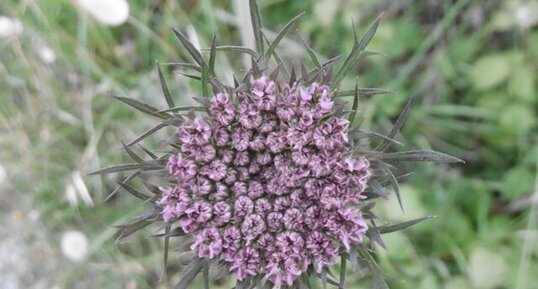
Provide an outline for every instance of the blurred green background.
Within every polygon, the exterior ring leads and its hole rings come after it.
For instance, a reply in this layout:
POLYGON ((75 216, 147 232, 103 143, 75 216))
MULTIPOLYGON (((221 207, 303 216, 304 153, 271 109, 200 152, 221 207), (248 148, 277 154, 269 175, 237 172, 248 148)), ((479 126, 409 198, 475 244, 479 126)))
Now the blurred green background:
MULTIPOLYGON (((305 1, 259 0, 269 38, 298 12, 307 11, 297 29, 325 59, 350 50, 352 43, 352 18, 360 35, 383 10, 383 22, 368 49, 386 53, 361 62, 356 69, 360 86, 390 88, 397 93, 361 99, 360 108, 364 127, 386 134, 402 105, 412 96, 417 98, 408 122, 398 137, 409 148, 432 148, 467 160, 464 165, 410 167, 415 173, 402 184, 404 215, 393 198, 379 204, 375 210, 388 222, 436 214, 436 218, 403 232, 386 235, 387 251, 379 248, 378 259, 390 281, 391 288, 445 288, 449 289, 538 288, 538 190, 537 186, 538 140, 538 1, 407 0, 403 1, 331 0, 305 1)), ((155 123, 108 97, 112 94, 134 97, 164 108, 155 63, 188 59, 169 28, 177 26, 203 47, 208 47, 213 33, 218 32, 218 44, 251 45, 247 0, 128 1, 130 15, 123 25, 109 26, 78 3, 83 0, 1 0, 0 11, 0 288, 170 288, 178 279, 181 263, 172 251, 167 274, 163 274, 162 240, 150 236, 156 230, 149 229, 117 246, 113 227, 144 211, 145 207, 124 193, 104 202, 119 176, 85 177, 90 170, 125 160, 119 141, 130 141, 155 123)), ((200 91, 197 85, 165 69, 166 76, 176 102, 185 103, 200 91)), ((287 60, 306 58, 294 31, 278 50, 287 60)), ((230 80, 230 71, 244 67, 240 55, 220 54, 219 71, 230 80)), ((368 277, 358 280, 366 272, 349 273, 348 288, 370 288, 368 277)), ((230 282, 217 281, 214 288, 231 288, 230 282)), ((146 147, 160 148, 158 140, 146 140, 146 147)), ((350 77, 343 84, 351 89, 356 78, 350 77)))

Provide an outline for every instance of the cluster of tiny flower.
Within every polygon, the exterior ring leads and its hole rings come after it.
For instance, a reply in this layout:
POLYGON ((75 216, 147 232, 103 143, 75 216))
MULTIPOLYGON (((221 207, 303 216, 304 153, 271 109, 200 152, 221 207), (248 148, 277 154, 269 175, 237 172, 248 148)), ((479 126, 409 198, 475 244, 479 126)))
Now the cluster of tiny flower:
POLYGON ((219 258, 227 262, 239 280, 264 273, 278 287, 284 284, 290 285, 311 265, 319 272, 323 267, 335 264, 340 248, 348 250, 351 245, 360 243, 368 227, 356 205, 361 198, 370 175, 369 163, 364 157, 350 157, 347 138, 349 122, 332 114, 334 105, 328 86, 315 83, 307 86, 279 83, 262 76, 255 80, 248 92, 237 93, 235 100, 227 94, 219 93, 212 98, 207 117, 199 118, 179 126, 179 141, 181 152, 170 157, 167 167, 176 185, 164 190, 158 204, 162 209, 163 219, 167 222, 178 222, 183 231, 196 237, 191 249, 201 258, 219 258))

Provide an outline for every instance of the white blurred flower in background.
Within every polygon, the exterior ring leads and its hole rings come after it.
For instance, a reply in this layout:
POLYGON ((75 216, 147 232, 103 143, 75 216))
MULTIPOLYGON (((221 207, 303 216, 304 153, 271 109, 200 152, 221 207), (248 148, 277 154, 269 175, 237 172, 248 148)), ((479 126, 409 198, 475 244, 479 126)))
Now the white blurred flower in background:
POLYGON ((522 1, 511 7, 511 10, 513 14, 516 25, 517 25, 523 29, 528 29, 534 26, 538 23, 538 2, 528 2, 522 1))
POLYGON ((19 35, 23 32, 23 26, 19 19, 4 16, 0 16, 0 38, 8 38, 15 37, 19 35))
POLYGON ((74 261, 80 261, 84 259, 88 253, 89 247, 89 242, 86 236, 82 232, 72 230, 74 231, 67 231, 62 235, 61 242, 61 250, 65 257, 74 261))
POLYGON ((49 64, 54 63, 56 59, 56 55, 54 51, 50 48, 48 46, 44 46, 44 45, 40 47, 37 52, 40 58, 44 63, 49 64))
POLYGON ((75 0, 79 7, 81 8, 99 22, 106 25, 115 26, 121 25, 127 21, 129 14, 129 8, 128 4, 126 0, 75 0))

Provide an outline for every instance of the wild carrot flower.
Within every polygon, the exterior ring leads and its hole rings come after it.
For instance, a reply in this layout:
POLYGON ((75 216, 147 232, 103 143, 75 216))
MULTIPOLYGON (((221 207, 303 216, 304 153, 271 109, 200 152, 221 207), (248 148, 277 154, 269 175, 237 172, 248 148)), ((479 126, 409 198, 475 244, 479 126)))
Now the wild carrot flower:
POLYGON ((201 75, 193 77, 201 80, 203 98, 196 98, 202 107, 176 107, 159 66, 159 75, 169 109, 162 110, 129 98, 116 97, 121 101, 163 120, 159 125, 124 147, 136 163, 103 168, 95 173, 137 170, 119 185, 137 197, 154 204, 155 212, 121 228, 122 238, 153 222, 163 221, 166 228, 165 237, 186 236, 192 252, 196 255, 179 285, 183 289, 202 269, 214 264, 224 265, 247 288, 267 281, 273 288, 308 286, 311 276, 343 287, 347 260, 356 268, 360 257, 373 274, 377 273, 374 259, 367 249, 375 243, 384 246, 379 234, 405 228, 422 220, 414 220, 397 225, 376 227, 371 209, 375 198, 386 195, 382 184, 391 183, 398 194, 397 178, 391 170, 401 161, 453 162, 459 160, 435 151, 386 152, 410 110, 408 103, 387 137, 360 129, 354 122, 360 94, 372 95, 390 92, 384 89, 370 88, 340 89, 341 81, 362 56, 363 51, 375 32, 379 18, 368 30, 362 39, 355 37, 353 50, 335 73, 330 72, 335 59, 322 63, 305 43, 306 50, 317 67, 310 71, 303 67, 300 78, 284 63, 280 63, 273 73, 266 73, 270 58, 276 55, 277 44, 299 17, 289 22, 266 49, 260 25, 261 21, 256 1, 250 0, 257 50, 217 45, 213 40, 208 62, 180 31, 173 30, 196 64, 175 63, 177 67, 192 68, 201 75), (236 81, 233 87, 221 83, 214 72, 216 50, 235 50, 249 53, 253 58, 253 65, 241 82, 236 81), (160 157, 143 148, 153 160, 145 161, 129 147, 165 126, 174 126, 177 132, 170 142, 171 151, 160 157), (135 177, 158 169, 166 175, 159 189, 152 190, 154 197, 140 192, 125 183, 135 177), (328 270, 340 260, 342 274, 339 282, 330 277, 328 270), (355 96, 350 111, 346 106, 345 96, 355 96), (369 137, 372 143, 361 142, 369 137))
POLYGON ((343 247, 349 252, 351 245, 361 244, 368 227, 359 209, 354 208, 364 196, 366 185, 371 175, 369 161, 363 156, 350 155, 350 145, 348 141, 349 121, 335 115, 329 86, 313 82, 307 86, 296 82, 291 84, 275 81, 265 75, 252 81, 251 89, 235 95, 219 93, 211 98, 208 116, 184 122, 178 129, 177 143, 181 151, 169 157, 167 167, 175 185, 163 190, 163 195, 158 202, 165 222, 178 222, 183 230, 196 237, 191 249, 201 258, 219 258, 226 261, 239 280, 270 272, 269 279, 278 287, 283 284, 290 285, 313 264, 319 270, 338 261, 338 247, 343 247), (232 227, 236 233, 236 247, 222 246, 222 238, 232 227), (262 129, 262 124, 275 121, 272 127, 262 129), (282 114, 278 107, 286 107, 288 114, 282 114), (226 181, 226 176, 245 175, 226 181), (222 135, 231 135, 227 140, 222 140, 222 135), (271 258, 275 254, 281 254, 281 258, 271 258), (276 246, 266 246, 273 241, 276 246), (225 195, 218 191, 232 192, 225 195))

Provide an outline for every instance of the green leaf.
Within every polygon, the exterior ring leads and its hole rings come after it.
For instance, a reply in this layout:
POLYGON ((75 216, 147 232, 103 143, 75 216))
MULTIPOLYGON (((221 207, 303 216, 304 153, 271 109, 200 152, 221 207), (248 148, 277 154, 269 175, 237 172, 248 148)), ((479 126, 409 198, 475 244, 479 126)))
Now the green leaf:
POLYGON ((426 150, 414 150, 410 151, 390 153, 384 153, 377 155, 381 159, 394 161, 411 162, 424 162, 447 163, 453 163, 455 162, 464 163, 464 161, 458 158, 442 153, 436 151, 426 150))
POLYGON ((377 228, 380 234, 386 234, 402 230, 412 226, 426 220, 433 218, 435 218, 435 216, 427 216, 423 217, 411 220, 396 224, 379 226, 377 228))
POLYGON ((139 142, 158 131, 163 128, 169 125, 165 123, 159 123, 159 124, 145 132, 134 140, 127 144, 127 146, 131 146, 139 142))
POLYGON ((165 80, 161 69, 159 64, 157 62, 158 73, 161 86, 165 99, 169 108, 175 107, 174 106, 174 102, 172 98, 169 90, 165 80))
POLYGON ((287 23, 277 35, 267 50, 266 54, 268 57, 272 55, 276 49, 276 48, 280 42, 289 31, 294 24, 306 13, 302 12, 287 23))
POLYGON ((369 28, 362 38, 358 42, 356 34, 354 29, 354 44, 350 53, 346 59, 341 67, 336 74, 333 80, 334 87, 338 87, 341 81, 349 71, 358 61, 361 57, 361 54, 367 46, 373 37, 379 25, 382 15, 381 14, 369 28))
POLYGON ((207 262, 204 260, 197 257, 194 257, 190 262, 188 266, 185 269, 181 279, 175 287, 175 289, 187 289, 189 285, 194 279, 202 269, 203 269, 207 262))
POLYGON ((264 41, 262 33, 262 23, 260 10, 258 4, 256 0, 249 0, 250 12, 251 19, 256 45, 257 50, 259 55, 262 57, 264 56, 264 41))
POLYGON ((471 79, 475 87, 479 90, 485 91, 494 87, 506 80, 509 75, 511 66, 508 58, 506 55, 498 54, 492 54, 479 58, 473 65, 471 71, 471 79))
POLYGON ((502 181, 500 186, 500 190, 503 197, 511 201, 521 197, 527 194, 531 194, 533 190, 533 186, 535 177, 530 168, 523 165, 519 165, 515 167, 508 170, 503 174, 502 181))
POLYGON ((112 96, 116 99, 140 111, 149 115, 155 116, 160 118, 165 119, 169 117, 169 115, 165 113, 159 113, 159 109, 156 108, 146 103, 132 98, 117 96, 112 96))
POLYGON ((200 67, 204 67, 205 63, 202 56, 198 50, 190 41, 187 37, 180 32, 174 28, 172 28, 173 31, 176 36, 180 42, 190 55, 200 67))
POLYGON ((502 286, 506 280, 506 276, 509 268, 505 259, 498 250, 490 250, 482 247, 478 247, 471 252, 468 268, 468 272, 473 288, 488 289, 498 288, 502 286))

